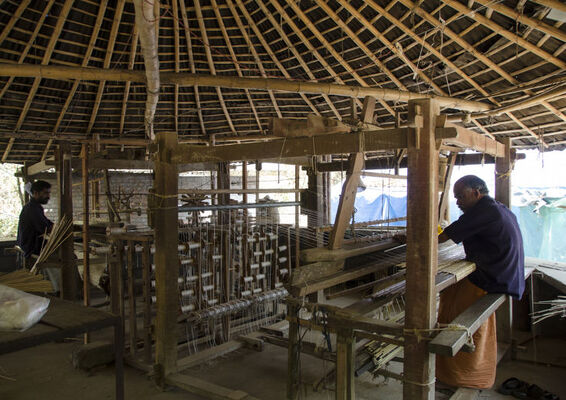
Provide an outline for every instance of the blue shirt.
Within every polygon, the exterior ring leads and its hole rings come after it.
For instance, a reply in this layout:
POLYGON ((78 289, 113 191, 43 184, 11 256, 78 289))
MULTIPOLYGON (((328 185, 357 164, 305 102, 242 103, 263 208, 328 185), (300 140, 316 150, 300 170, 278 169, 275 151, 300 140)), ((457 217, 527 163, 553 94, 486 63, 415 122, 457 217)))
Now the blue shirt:
POLYGON ((507 207, 488 196, 484 196, 475 205, 449 226, 444 231, 448 237, 457 243, 463 242, 466 258, 476 263, 476 269, 468 278, 475 285, 489 293, 506 293, 520 300, 525 287, 524 270, 524 253, 522 236, 515 216, 507 207))

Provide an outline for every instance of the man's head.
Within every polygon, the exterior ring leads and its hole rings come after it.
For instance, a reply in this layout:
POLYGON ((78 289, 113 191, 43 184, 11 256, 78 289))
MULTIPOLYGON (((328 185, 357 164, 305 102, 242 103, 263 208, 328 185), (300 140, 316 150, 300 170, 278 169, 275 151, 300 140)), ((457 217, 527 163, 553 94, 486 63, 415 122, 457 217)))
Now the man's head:
POLYGON ((50 198, 51 184, 45 181, 38 180, 32 183, 31 188, 32 196, 34 200, 41 204, 47 204, 50 198))
POLYGON ((464 213, 468 211, 484 196, 488 194, 488 189, 485 182, 475 175, 468 175, 459 179, 454 186, 454 195, 458 206, 464 213))

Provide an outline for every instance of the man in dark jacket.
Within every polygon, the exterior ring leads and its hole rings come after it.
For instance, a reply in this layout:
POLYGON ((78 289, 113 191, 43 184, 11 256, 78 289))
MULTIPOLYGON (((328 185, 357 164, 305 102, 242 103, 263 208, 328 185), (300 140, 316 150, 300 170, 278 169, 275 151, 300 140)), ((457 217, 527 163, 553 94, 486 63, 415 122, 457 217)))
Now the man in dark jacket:
MULTIPOLYGON (((39 255, 44 242, 46 240, 45 235, 51 231, 53 224, 45 215, 43 205, 47 204, 50 198, 51 184, 45 181, 37 180, 31 186, 31 190, 32 198, 23 208, 20 214, 18 227, 17 244, 24 252, 24 256, 30 265, 33 263, 32 255, 39 255)), ((60 271, 56 268, 44 268, 51 281, 55 291, 59 291, 60 271)))
MULTIPOLYGON (((441 292, 438 319, 439 323, 449 323, 458 315, 486 293, 504 293, 520 299, 524 290, 524 254, 522 237, 516 217, 507 207, 490 197, 485 182, 476 176, 469 175, 461 178, 454 184, 454 194, 459 208, 463 211, 463 215, 444 230, 439 236, 440 244, 450 239, 457 243, 463 242, 466 258, 476 264, 476 270, 465 279, 441 292)), ((477 330, 473 337, 476 349, 473 353, 459 353, 454 357, 445 357, 437 356, 437 379, 446 384, 453 386, 485 389, 492 386, 495 378, 497 348, 495 322, 495 313, 477 330)))

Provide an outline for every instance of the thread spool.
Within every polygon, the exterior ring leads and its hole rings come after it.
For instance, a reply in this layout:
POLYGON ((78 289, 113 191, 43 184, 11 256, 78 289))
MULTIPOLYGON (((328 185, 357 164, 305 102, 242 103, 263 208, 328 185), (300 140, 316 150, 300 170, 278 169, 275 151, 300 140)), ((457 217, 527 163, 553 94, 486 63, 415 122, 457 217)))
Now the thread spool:
POLYGON ((202 287, 203 291, 209 291, 214 289, 214 285, 206 285, 202 287))
POLYGON ((265 274, 258 274, 255 276, 257 281, 261 280, 265 278, 265 274))
POLYGON ((192 311, 196 308, 195 307, 193 304, 191 304, 187 305, 181 306, 181 311, 184 313, 192 311))
POLYGON ((271 266, 271 261, 265 261, 261 262, 261 267, 267 267, 271 266))
POLYGON ((193 296, 194 294, 194 290, 190 289, 186 289, 181 291, 181 295, 186 297, 193 296))

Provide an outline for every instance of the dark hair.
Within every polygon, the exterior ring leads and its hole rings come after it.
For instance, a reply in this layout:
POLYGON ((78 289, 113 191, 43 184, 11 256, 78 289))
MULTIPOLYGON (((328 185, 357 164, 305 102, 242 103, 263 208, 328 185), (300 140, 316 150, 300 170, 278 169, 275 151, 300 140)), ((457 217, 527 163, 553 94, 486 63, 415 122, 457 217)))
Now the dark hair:
POLYGON ((33 182, 31 186, 31 190, 32 194, 36 192, 38 192, 38 193, 45 189, 49 189, 51 188, 51 184, 48 182, 42 180, 38 180, 34 182, 33 182))
POLYGON ((485 182, 480 178, 474 175, 466 175, 458 180, 457 183, 461 183, 465 187, 478 190, 480 194, 484 195, 489 193, 489 191, 485 182))

